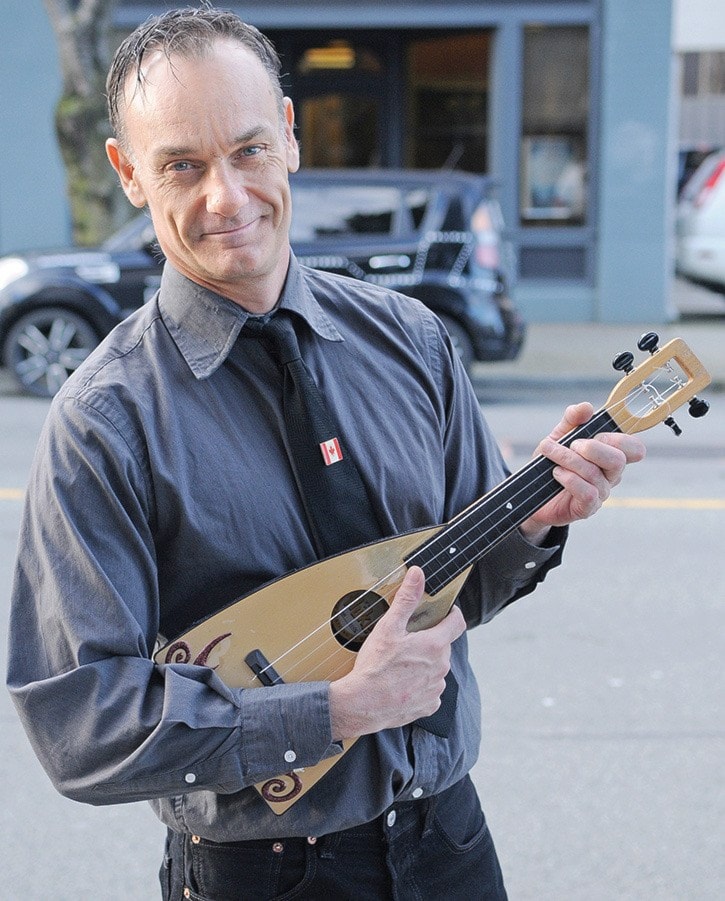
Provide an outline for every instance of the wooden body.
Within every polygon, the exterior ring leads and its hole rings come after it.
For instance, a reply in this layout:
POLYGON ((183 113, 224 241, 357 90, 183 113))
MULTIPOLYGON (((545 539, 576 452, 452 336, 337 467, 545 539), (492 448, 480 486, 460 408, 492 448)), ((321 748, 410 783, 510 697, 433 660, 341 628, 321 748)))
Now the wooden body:
MULTIPOLYGON (((333 633, 332 612, 339 599, 352 592, 363 594, 370 588, 390 602, 405 575, 404 557, 441 530, 440 526, 383 540, 324 560, 274 581, 234 603, 193 627, 180 638, 160 649, 155 656, 156 663, 195 663, 212 667, 226 684, 235 688, 263 688, 262 683, 245 662, 248 652, 260 650, 284 682, 332 681, 350 673, 357 653, 342 646, 333 633)), ((281 814, 338 762, 340 754, 314 765, 256 785, 259 792, 275 813, 281 814)), ((426 594, 411 619, 411 630, 430 627, 444 618, 452 606, 468 573, 468 568, 432 598, 426 594)), ((353 742, 346 742, 342 753, 347 751, 353 742)))

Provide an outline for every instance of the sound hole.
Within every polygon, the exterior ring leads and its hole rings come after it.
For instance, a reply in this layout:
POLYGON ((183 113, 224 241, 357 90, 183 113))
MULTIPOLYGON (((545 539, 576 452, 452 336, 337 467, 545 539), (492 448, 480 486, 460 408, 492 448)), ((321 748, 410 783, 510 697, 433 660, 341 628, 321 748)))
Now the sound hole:
POLYGON ((388 608, 387 602, 379 595, 371 591, 361 592, 357 591, 348 593, 336 603, 331 620, 334 635, 340 644, 350 650, 357 652, 376 623, 388 608))

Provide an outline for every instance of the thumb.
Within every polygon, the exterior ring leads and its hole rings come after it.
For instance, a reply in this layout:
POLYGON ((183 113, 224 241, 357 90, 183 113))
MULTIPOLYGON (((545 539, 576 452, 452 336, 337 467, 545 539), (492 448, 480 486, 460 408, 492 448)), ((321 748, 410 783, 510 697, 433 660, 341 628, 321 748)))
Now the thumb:
POLYGON ((387 612, 386 617, 395 627, 405 630, 411 616, 421 600, 424 592, 425 580, 424 572, 420 567, 412 566, 407 572, 394 597, 392 604, 387 612))

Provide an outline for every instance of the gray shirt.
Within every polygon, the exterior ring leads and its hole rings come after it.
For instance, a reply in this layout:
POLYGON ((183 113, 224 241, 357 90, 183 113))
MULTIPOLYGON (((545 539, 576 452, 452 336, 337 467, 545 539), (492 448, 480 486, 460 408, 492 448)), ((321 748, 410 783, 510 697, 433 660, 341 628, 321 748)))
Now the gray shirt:
MULTIPOLYGON (((339 752, 332 740, 326 681, 241 690, 228 688, 209 667, 178 663, 155 665, 152 657, 159 634, 169 638, 248 591, 316 559, 282 439, 279 388, 270 360, 252 351, 247 368, 232 367, 226 359, 248 316, 241 307, 187 280, 167 264, 158 295, 114 330, 55 397, 40 439, 27 493, 13 593, 9 649, 9 687, 35 751, 58 789, 69 797, 96 805, 149 799, 165 824, 218 841, 326 833, 373 819, 395 800, 436 793, 463 777, 477 758, 480 735, 480 702, 463 635, 453 646, 452 667, 460 686, 454 728, 445 740, 412 725, 361 738, 317 785, 282 816, 275 816, 250 785, 289 770, 289 750, 300 768, 339 752)), ((292 258, 280 305, 295 310, 308 324, 299 330, 303 356, 343 425, 345 446, 356 460, 385 535, 447 521, 508 475, 468 381, 439 321, 419 303, 371 285, 303 268, 292 258)), ((515 533, 475 566, 458 600, 471 627, 487 619, 530 589, 560 557, 560 544, 536 549, 515 533)))

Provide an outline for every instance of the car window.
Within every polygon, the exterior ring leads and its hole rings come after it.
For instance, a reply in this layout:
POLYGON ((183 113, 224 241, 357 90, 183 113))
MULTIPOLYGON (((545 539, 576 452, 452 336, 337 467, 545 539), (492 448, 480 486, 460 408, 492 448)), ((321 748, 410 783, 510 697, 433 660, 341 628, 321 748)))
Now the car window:
POLYGON ((716 168, 725 157, 722 153, 713 153, 705 159, 686 183, 682 191, 682 200, 692 201, 698 194, 716 168))
POLYGON ((103 249, 109 252, 120 252, 143 249, 155 241, 155 237, 153 223, 145 213, 136 217, 107 239, 103 244, 103 249))
POLYGON ((326 237, 357 236, 388 236, 411 230, 419 225, 424 217, 428 202, 428 193, 423 189, 404 190, 394 186, 382 185, 296 185, 292 182, 293 212, 290 237, 293 242, 304 242, 326 237))

